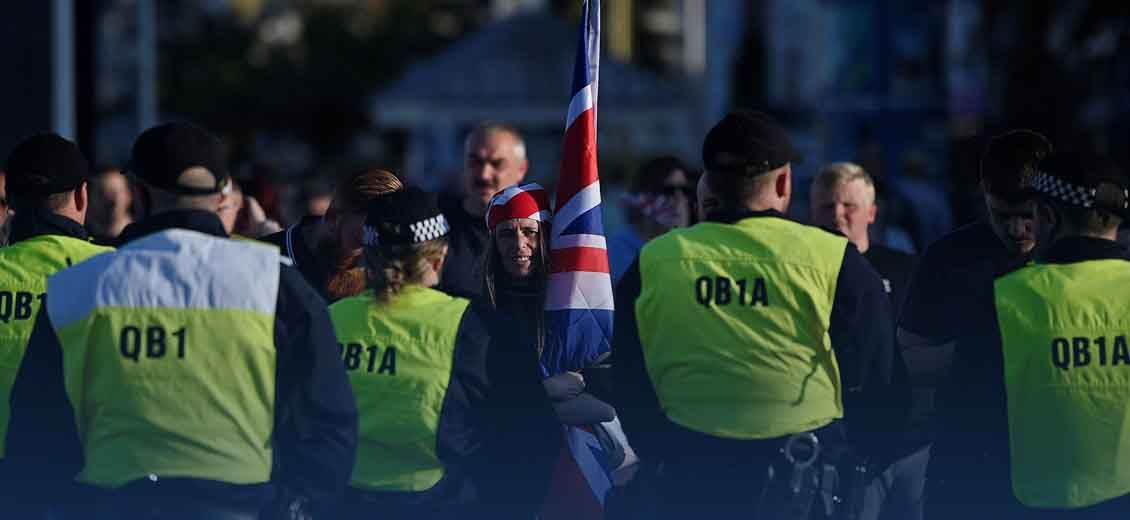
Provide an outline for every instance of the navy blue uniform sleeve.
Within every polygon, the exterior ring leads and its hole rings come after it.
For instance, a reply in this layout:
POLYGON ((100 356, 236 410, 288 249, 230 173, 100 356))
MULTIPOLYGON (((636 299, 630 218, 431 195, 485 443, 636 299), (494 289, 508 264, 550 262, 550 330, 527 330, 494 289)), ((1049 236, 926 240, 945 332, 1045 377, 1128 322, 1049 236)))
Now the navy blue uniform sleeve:
POLYGON ((276 421, 275 432, 277 466, 273 479, 290 493, 304 495, 316 504, 325 504, 336 499, 348 481, 355 459, 358 430, 358 415, 354 396, 338 351, 336 337, 324 301, 303 279, 299 271, 284 265, 281 272, 275 329, 275 341, 278 352, 276 421))
POLYGON ((895 332, 890 303, 878 274, 852 244, 847 244, 838 278, 830 321, 829 335, 840 367, 844 396, 845 417, 850 431, 864 450, 876 449, 885 442, 886 435, 880 432, 889 432, 900 427, 904 423, 905 407, 901 405, 909 391, 904 378, 892 379, 892 370, 896 357, 894 345, 895 332))
POLYGON ((662 432, 666 430, 667 420, 661 408, 655 389, 646 369, 635 311, 635 303, 642 290, 642 284, 638 258, 617 284, 614 297, 616 309, 614 326, 612 375, 615 397, 614 404, 626 435, 631 439, 633 449, 644 459, 659 456, 663 451, 662 432))
POLYGON ((845 251, 837 282, 830 322, 829 336, 839 362, 846 391, 850 393, 860 389, 872 381, 881 384, 890 382, 893 356, 893 335, 894 327, 889 299, 886 295, 880 278, 873 268, 853 245, 849 244, 845 251))
POLYGON ((446 465, 465 466, 468 458, 474 455, 479 446, 479 433, 475 427, 472 415, 472 409, 481 405, 485 398, 488 383, 485 364, 490 336, 479 315, 473 307, 469 307, 462 317, 455 341, 452 373, 441 411, 437 433, 437 455, 446 465))
POLYGON ((945 342, 955 338, 958 328, 946 318, 953 315, 955 304, 962 305, 948 296, 954 292, 952 287, 948 287, 946 276, 951 270, 941 264, 944 250, 929 248, 921 257, 914 269, 903 300, 897 326, 916 335, 935 341, 945 342))
MULTIPOLYGON (((11 413, 6 444, 6 457, 3 471, 5 492, 15 499, 26 501, 23 505, 28 507, 66 500, 74 475, 81 470, 84 460, 73 411, 65 391, 63 371, 62 348, 46 312, 41 310, 37 316, 30 342, 18 372, 11 394, 11 413)), ((6 507, 13 517, 21 516, 6 507)))

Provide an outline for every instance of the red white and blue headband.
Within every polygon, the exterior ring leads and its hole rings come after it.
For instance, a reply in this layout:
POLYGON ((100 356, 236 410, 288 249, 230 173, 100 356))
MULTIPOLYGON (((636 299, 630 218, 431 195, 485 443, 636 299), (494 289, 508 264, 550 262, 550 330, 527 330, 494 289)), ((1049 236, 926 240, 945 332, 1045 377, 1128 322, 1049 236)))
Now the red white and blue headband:
POLYGON ((490 201, 485 217, 487 227, 491 232, 501 222, 508 220, 522 218, 543 222, 550 221, 551 215, 548 193, 543 187, 536 183, 530 183, 522 185, 513 185, 495 194, 490 201))

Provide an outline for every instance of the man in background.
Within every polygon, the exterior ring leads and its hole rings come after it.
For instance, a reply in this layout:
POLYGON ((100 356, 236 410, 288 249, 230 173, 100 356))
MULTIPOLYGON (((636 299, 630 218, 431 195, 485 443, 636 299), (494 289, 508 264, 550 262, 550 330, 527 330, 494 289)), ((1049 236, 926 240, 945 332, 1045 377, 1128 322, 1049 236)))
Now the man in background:
POLYGON ((915 257, 872 241, 868 230, 875 221, 879 210, 877 205, 874 180, 860 165, 848 162, 837 162, 825 166, 814 179, 810 194, 810 218, 815 225, 841 233, 852 242, 879 273, 883 281, 885 290, 890 297, 896 317, 904 296, 914 264, 915 257))
POLYGON ((492 196, 502 189, 523 181, 529 166, 523 139, 516 127, 500 122, 484 122, 471 131, 465 141, 464 149, 463 192, 459 194, 445 193, 439 197, 440 208, 451 227, 448 239, 449 251, 439 288, 453 296, 474 297, 483 294, 482 262, 489 240, 489 234, 484 221, 487 206, 492 196))
MULTIPOLYGON (((861 166, 847 161, 826 165, 817 175, 810 190, 810 216, 813 223, 826 229, 841 233, 851 241, 878 272, 896 317, 914 265, 914 257, 871 241, 869 230, 878 213, 874 180, 861 166)), ((933 397, 929 388, 911 388, 911 395, 905 397, 913 402, 908 427, 898 442, 892 444, 879 462, 883 470, 868 487, 862 518, 866 520, 883 519, 921 519, 926 468, 929 457, 929 439, 925 417, 913 412, 928 409, 933 397)), ((893 377, 906 379, 907 373, 896 361, 893 377)))
POLYGON ((132 206, 133 198, 129 181, 117 167, 107 167, 99 170, 97 174, 91 178, 89 184, 90 204, 87 227, 95 241, 102 243, 112 243, 126 226, 133 222, 132 206))
POLYGON ((674 228, 688 226, 691 221, 692 202, 694 198, 694 187, 689 178, 690 169, 678 158, 671 156, 661 156, 645 162, 640 168, 633 180, 630 192, 623 194, 620 201, 627 218, 627 226, 608 238, 608 253, 613 284, 617 283, 637 257, 644 244, 654 238, 674 228))

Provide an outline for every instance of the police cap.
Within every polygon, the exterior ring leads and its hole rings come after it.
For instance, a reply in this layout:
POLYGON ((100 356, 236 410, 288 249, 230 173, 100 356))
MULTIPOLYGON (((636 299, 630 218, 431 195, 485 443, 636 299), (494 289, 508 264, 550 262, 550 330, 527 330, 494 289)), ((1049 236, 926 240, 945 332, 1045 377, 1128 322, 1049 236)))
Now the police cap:
POLYGON ((1126 217, 1130 216, 1130 180, 1122 169, 1110 159, 1101 155, 1067 151, 1058 151, 1041 161, 1031 181, 1033 188, 1042 195, 1056 200, 1061 203, 1082 208, 1107 211, 1126 217))
POLYGON ((224 148, 220 139, 207 130, 189 123, 175 122, 152 127, 141 134, 134 143, 130 160, 126 168, 127 172, 149 185, 170 192, 183 195, 203 195, 223 192, 230 188, 230 178, 225 159, 224 148), (198 176, 185 175, 186 170, 197 167, 202 168, 211 173, 211 178, 203 179, 198 176))
POLYGON ((403 190, 387 193, 370 201, 364 225, 363 245, 369 247, 401 245, 407 245, 429 241, 446 236, 450 228, 444 216, 439 209, 435 195, 426 192, 416 187, 409 187, 403 190))
POLYGON ((742 110, 730 113, 711 129, 705 138, 702 151, 703 163, 707 170, 713 173, 730 173, 748 176, 759 175, 779 168, 790 162, 799 162, 801 158, 793 146, 786 131, 770 116, 761 112, 749 110, 742 110))
POLYGON ((54 133, 44 133, 27 138, 15 147, 7 158, 5 169, 7 186, 8 191, 15 196, 41 197, 73 190, 91 175, 88 161, 74 143, 54 133))

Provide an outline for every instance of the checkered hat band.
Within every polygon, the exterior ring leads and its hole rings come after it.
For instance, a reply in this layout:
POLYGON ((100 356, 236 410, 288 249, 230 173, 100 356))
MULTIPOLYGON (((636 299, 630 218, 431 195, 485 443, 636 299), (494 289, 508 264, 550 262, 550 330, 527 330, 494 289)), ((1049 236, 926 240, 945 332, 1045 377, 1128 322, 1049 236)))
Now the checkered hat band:
POLYGON ((411 224, 409 227, 413 234, 412 243, 418 243, 436 239, 446 235, 451 230, 443 214, 437 214, 436 216, 411 224))
POLYGON ((1045 172, 1037 171, 1031 181, 1033 189, 1068 204, 1085 208, 1090 208, 1094 205, 1096 189, 1088 188, 1069 183, 1045 172))
MULTIPOLYGON (((421 243, 442 237, 448 234, 450 227, 444 215, 439 214, 430 218, 408 225, 411 236, 395 237, 390 237, 390 243, 421 243)), ((363 228, 362 242, 364 246, 380 246, 380 234, 377 229, 366 224, 363 228)))

